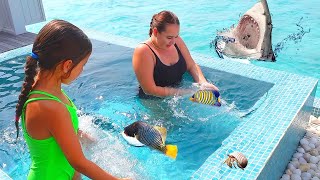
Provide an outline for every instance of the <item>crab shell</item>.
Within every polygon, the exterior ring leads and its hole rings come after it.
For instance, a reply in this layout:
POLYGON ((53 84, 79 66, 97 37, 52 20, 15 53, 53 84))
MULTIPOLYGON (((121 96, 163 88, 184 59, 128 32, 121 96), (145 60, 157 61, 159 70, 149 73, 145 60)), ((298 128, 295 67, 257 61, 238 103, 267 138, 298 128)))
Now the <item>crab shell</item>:
POLYGON ((236 161, 239 168, 243 169, 247 166, 248 162, 247 158, 242 153, 238 152, 234 152, 228 155, 230 159, 231 158, 236 160, 234 161, 236 161))

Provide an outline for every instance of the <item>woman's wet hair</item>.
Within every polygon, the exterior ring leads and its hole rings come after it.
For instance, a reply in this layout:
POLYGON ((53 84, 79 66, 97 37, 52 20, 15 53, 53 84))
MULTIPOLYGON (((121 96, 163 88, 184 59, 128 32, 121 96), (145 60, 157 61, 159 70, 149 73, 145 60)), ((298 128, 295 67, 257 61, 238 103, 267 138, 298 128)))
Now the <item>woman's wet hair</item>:
POLYGON ((28 95, 32 88, 35 82, 35 78, 39 71, 45 70, 53 72, 56 69, 57 65, 67 60, 72 60, 73 66, 67 73, 63 78, 68 78, 73 68, 78 64, 88 55, 92 52, 92 44, 90 40, 84 33, 84 32, 74 25, 66 21, 62 20, 52 20, 41 29, 36 38, 32 48, 32 55, 26 57, 25 72, 25 76, 21 92, 19 96, 18 102, 16 106, 16 119, 15 123, 17 130, 17 138, 19 134, 18 123, 19 125, 19 119, 22 113, 24 105, 28 98, 28 95))
POLYGON ((165 31, 166 25, 171 24, 175 24, 180 25, 180 23, 178 17, 173 13, 169 11, 161 11, 160 13, 154 14, 151 20, 150 25, 149 36, 151 36, 153 31, 153 28, 157 28, 158 32, 162 32, 165 31))

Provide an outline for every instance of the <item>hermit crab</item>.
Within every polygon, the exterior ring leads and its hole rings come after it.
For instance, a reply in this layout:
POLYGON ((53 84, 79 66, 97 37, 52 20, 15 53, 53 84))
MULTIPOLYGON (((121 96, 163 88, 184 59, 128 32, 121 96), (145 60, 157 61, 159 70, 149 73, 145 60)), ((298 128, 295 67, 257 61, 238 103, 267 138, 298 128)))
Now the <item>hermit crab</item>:
POLYGON ((234 152, 230 154, 228 154, 228 158, 223 162, 226 163, 231 169, 232 167, 232 166, 236 168, 235 164, 233 163, 236 162, 237 166, 243 170, 244 170, 244 169, 247 165, 248 161, 247 159, 242 153, 238 152, 234 152))

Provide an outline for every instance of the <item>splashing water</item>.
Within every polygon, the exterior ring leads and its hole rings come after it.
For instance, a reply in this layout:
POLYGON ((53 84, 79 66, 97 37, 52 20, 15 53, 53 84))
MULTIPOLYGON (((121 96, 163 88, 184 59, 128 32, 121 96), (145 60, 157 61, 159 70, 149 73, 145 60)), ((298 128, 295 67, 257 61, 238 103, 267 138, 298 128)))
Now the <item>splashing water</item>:
POLYGON ((278 55, 284 48, 286 44, 293 41, 296 44, 300 42, 301 42, 302 38, 305 34, 310 33, 311 29, 309 27, 309 29, 305 31, 302 25, 301 25, 303 18, 302 16, 297 24, 296 22, 296 26, 298 27, 298 32, 296 33, 289 34, 286 38, 281 41, 282 42, 277 43, 274 49, 275 58, 276 57, 278 57, 278 55))
MULTIPOLYGON (((94 123, 97 119, 101 119, 93 116, 84 114, 85 113, 80 112, 79 123, 79 128, 83 131, 91 136, 95 139, 95 142, 88 143, 84 142, 81 143, 83 149, 86 157, 90 159, 108 172, 118 177, 130 177, 133 179, 141 179, 143 175, 143 169, 137 160, 132 157, 131 156, 126 145, 122 141, 119 137, 118 132, 120 128, 116 126, 110 126, 116 129, 115 131, 107 131, 99 128, 99 123, 98 125, 94 123)), ((102 121, 108 121, 108 119, 102 119, 102 121)))

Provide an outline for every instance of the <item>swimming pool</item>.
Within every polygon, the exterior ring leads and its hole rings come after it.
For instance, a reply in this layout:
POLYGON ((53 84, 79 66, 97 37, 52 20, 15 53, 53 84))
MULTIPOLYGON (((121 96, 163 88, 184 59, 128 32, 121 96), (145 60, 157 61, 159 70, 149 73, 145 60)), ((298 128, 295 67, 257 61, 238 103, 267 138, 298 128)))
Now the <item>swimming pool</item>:
MULTIPOLYGON (((138 85, 131 66, 131 56, 134 49, 94 40, 93 45, 94 50, 90 60, 86 66, 83 75, 72 85, 65 88, 69 96, 73 98, 75 103, 83 113, 81 113, 81 127, 100 139, 94 147, 86 152, 89 157, 114 174, 120 176, 129 176, 138 179, 170 179, 174 177, 178 179, 188 179, 205 161, 214 151, 220 147, 222 142, 234 129, 244 119, 253 111, 257 102, 263 101, 266 94, 273 84, 256 80, 206 67, 202 67, 207 79, 215 83, 219 86, 225 105, 219 108, 206 105, 196 104, 188 100, 188 96, 162 99, 158 98, 138 98, 138 85), (178 145, 179 151, 177 159, 172 160, 156 151, 148 148, 138 148, 129 146, 119 134, 125 126, 137 120, 143 120, 152 124, 164 126, 168 131, 167 143, 178 145)), ((3 169, 14 179, 25 178, 27 173, 30 161, 26 146, 21 140, 17 147, 12 144, 14 140, 14 127, 7 121, 14 116, 15 103, 23 76, 22 67, 26 56, 21 56, 1 62, 1 94, 0 98, 1 104, 0 112, 1 122, 0 130, 3 140, 0 144, 1 153, 0 164, 7 165, 3 169)), ((192 78, 187 74, 180 86, 192 88, 192 78)))
MULTIPOLYGON (((184 172, 182 179, 192 174, 192 179, 263 179, 263 177, 278 177, 273 174, 281 174, 297 144, 299 138, 304 131, 300 128, 305 125, 304 118, 309 115, 310 104, 315 93, 316 80, 312 78, 279 72, 263 68, 216 59, 215 54, 209 47, 209 42, 213 39, 215 30, 211 27, 224 28, 238 20, 238 14, 244 11, 256 2, 241 2, 241 4, 230 2, 208 3, 204 1, 197 2, 197 6, 190 4, 179 6, 185 1, 176 1, 171 4, 137 1, 133 2, 95 1, 88 2, 78 1, 68 1, 69 6, 65 6, 66 2, 58 1, 52 2, 44 1, 45 10, 48 18, 62 18, 70 21, 82 28, 94 29, 89 37, 94 37, 97 31, 121 35, 125 37, 133 37, 136 41, 132 44, 128 39, 115 37, 110 42, 133 48, 137 42, 146 39, 149 20, 152 14, 161 8, 173 10, 180 18, 183 27, 181 34, 192 51, 205 54, 206 58, 193 52, 194 57, 200 65, 214 69, 216 74, 220 71, 227 75, 233 74, 266 83, 272 88, 252 108, 241 107, 251 103, 240 103, 243 97, 239 96, 240 100, 230 104, 231 109, 226 116, 234 123, 230 127, 230 135, 223 135, 221 144, 206 153, 210 156, 201 164, 189 164, 190 170, 184 172), (231 170, 221 164, 228 153, 234 150, 244 152, 249 159, 249 164, 245 171, 231 170), (223 12, 223 16, 216 15, 216 11, 223 12), (191 6, 195 14, 191 16, 191 6), (143 7, 135 3, 144 3, 143 7), (239 108, 232 108, 234 104, 239 108), (243 118, 238 118, 248 114, 243 118)), ((144 177, 152 179, 153 174, 152 170, 145 171, 144 165, 139 165, 139 161, 153 168, 154 164, 169 160, 155 152, 145 149, 140 152, 150 155, 145 159, 141 158, 131 147, 127 146, 117 134, 125 125, 125 121, 142 118, 153 123, 163 124, 164 120, 159 118, 153 121, 151 117, 167 117, 168 114, 161 114, 153 109, 148 108, 140 102, 136 102, 138 106, 117 101, 108 103, 109 97, 120 99, 117 94, 109 94, 104 91, 96 96, 91 92, 98 92, 106 80, 100 81, 94 86, 86 89, 82 89, 91 79, 87 79, 83 83, 75 84, 77 91, 68 91, 69 95, 75 99, 85 113, 81 118, 82 122, 89 122, 89 132, 97 132, 101 138, 101 143, 94 147, 99 152, 90 157, 94 160, 115 174, 121 174, 121 171, 132 177, 144 177), (99 132, 93 128, 105 129, 99 132), (95 125, 91 127, 92 121, 95 125), (151 172, 151 176, 146 175, 151 172)), ((274 37, 279 43, 290 34, 298 32, 295 23, 299 23, 300 15, 305 17, 301 23, 306 29, 310 26, 311 31, 303 36, 301 42, 288 41, 286 47, 281 52, 277 63, 252 62, 254 64, 294 72, 319 78, 319 71, 315 68, 318 64, 314 57, 319 55, 317 51, 319 35, 315 22, 319 13, 311 0, 302 6, 299 2, 276 1, 278 2, 269 2, 271 13, 280 12, 281 16, 273 17, 274 25, 279 24, 273 29, 274 37), (276 6, 287 7, 281 9, 276 6)), ((1 130, 1 148, 0 153, 6 157, 15 155, 16 159, 6 158, 7 164, 0 163, 10 175, 17 178, 19 173, 27 171, 29 160, 25 145, 20 143, 17 147, 12 143, 14 135, 14 128, 1 130), (15 163, 22 162, 22 166, 15 163)), ((14 75, 5 77, 9 79, 9 86, 1 84, 1 88, 15 89, 8 92, 1 92, 1 113, 0 128, 9 126, 8 121, 13 115, 14 102, 17 98, 14 91, 20 87, 18 78, 14 73, 21 74, 22 65, 11 60, 9 65, 0 70, 14 75)), ((192 113, 192 111, 181 111, 181 108, 191 110, 193 106, 182 107, 182 104, 191 102, 178 98, 161 102, 175 118, 186 125, 195 125, 183 118, 183 113, 192 113)), ((160 172, 173 175, 184 167, 181 163, 165 162, 160 172)), ((201 123, 211 128, 209 119, 200 118, 201 123)), ((28 27, 32 31, 37 32, 43 24, 28 27)), ((197 112, 200 117, 205 117, 210 112, 205 110, 204 114, 197 112)), ((105 50, 96 55, 104 58, 105 50)), ((227 99, 232 95, 225 91, 224 95, 227 99)), ((212 112, 213 118, 217 114, 220 119, 219 112, 212 112)), ((171 136, 170 142, 175 142, 175 136, 171 136)), ((105 36, 102 32, 104 39, 110 40, 110 36, 105 36)), ((174 129, 172 124, 166 124, 170 128, 174 129)), ((120 87, 115 90, 125 92, 120 87)), ((133 98, 129 94, 123 97, 133 98)), ((100 74, 93 69, 92 73, 100 74)), ((137 86, 130 82, 133 88, 137 86)), ((182 149, 188 148, 183 145, 182 149)), ((20 55, 16 54, 13 58, 20 55)))
MULTIPOLYGON (((239 15, 244 13, 256 3, 256 0, 243 1, 232 0, 224 1, 216 1, 200 0, 196 2, 188 2, 181 0, 172 1, 170 2, 162 0, 156 1, 144 1, 140 0, 132 1, 96 0, 89 1, 81 0, 59 0, 53 1, 47 0, 43 0, 43 4, 48 21, 55 18, 61 18, 70 21, 83 28, 131 38, 140 41, 145 40, 148 36, 150 20, 153 14, 161 10, 170 10, 176 13, 180 19, 181 25, 181 35, 192 52, 195 52, 219 59, 214 50, 210 48, 210 42, 214 39, 216 31, 229 27, 233 24, 237 23, 239 19, 239 15)), ((258 62, 251 62, 255 65, 312 77, 320 79, 320 61, 317 60, 320 55, 318 50, 320 46, 320 30, 318 20, 320 17, 320 12, 318 6, 318 0, 310 0, 306 2, 290 0, 288 1, 284 0, 274 1, 269 0, 268 3, 272 17, 273 26, 272 37, 273 48, 277 45, 283 45, 282 49, 276 51, 278 57, 276 63, 258 62)), ((28 30, 36 32, 45 24, 40 23, 37 25, 28 26, 28 30)), ((318 85, 316 97, 320 97, 320 86, 318 85)))

